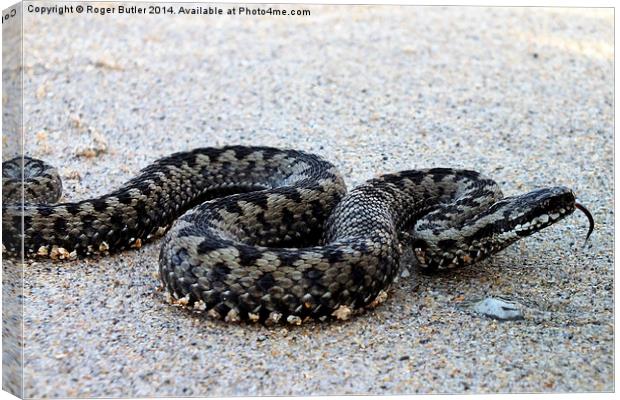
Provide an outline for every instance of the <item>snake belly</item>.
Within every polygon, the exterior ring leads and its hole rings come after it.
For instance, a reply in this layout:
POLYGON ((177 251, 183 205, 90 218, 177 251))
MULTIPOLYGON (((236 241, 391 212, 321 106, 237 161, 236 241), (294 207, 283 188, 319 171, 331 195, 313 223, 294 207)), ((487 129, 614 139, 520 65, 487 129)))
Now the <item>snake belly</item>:
MULTIPOLYGON (((25 257, 91 256, 138 246, 167 230, 160 252, 159 267, 162 282, 176 301, 222 319, 273 322, 337 316, 342 307, 352 310, 365 307, 390 286, 399 271, 403 244, 412 246, 419 264, 430 269, 458 267, 480 261, 517 240, 564 218, 575 209, 573 192, 562 187, 544 189, 505 199, 496 183, 474 171, 444 168, 404 171, 374 178, 347 193, 344 181, 334 166, 318 156, 300 151, 261 147, 228 146, 221 148, 201 148, 158 159, 119 189, 100 197, 71 203, 43 204, 36 186, 57 179, 45 164, 30 158, 3 163, 3 192, 13 193, 17 170, 23 171, 25 205, 19 203, 14 195, 3 203, 3 250, 10 256, 19 256, 23 242, 25 257)), ((57 189, 46 191, 57 195, 57 189)))

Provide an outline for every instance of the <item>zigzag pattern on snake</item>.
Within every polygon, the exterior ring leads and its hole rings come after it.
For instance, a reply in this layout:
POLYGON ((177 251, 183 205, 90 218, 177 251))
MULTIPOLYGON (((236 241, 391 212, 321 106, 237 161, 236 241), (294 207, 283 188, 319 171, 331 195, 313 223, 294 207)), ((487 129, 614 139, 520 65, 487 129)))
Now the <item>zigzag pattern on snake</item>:
POLYGON ((374 178, 346 193, 344 181, 334 166, 320 157, 300 151, 261 147, 230 146, 221 148, 200 148, 159 159, 117 190, 100 197, 76 202, 54 204, 60 196, 60 179, 54 168, 30 157, 18 158, 3 163, 3 248, 6 255, 19 258, 23 246, 25 257, 71 258, 118 251, 130 247, 140 247, 142 243, 166 232, 160 252, 159 270, 163 284, 182 304, 206 311, 208 315, 230 321, 297 322, 309 317, 324 319, 337 316, 342 309, 355 310, 367 306, 390 285, 399 271, 403 246, 412 246, 417 262, 426 269, 443 269, 473 264, 525 237, 568 216, 577 208, 584 210, 590 221, 589 237, 594 225, 589 211, 576 203, 574 192, 564 187, 545 188, 518 196, 504 197, 497 183, 474 171, 443 168, 403 171, 374 178), (25 205, 21 204, 22 182, 25 205))

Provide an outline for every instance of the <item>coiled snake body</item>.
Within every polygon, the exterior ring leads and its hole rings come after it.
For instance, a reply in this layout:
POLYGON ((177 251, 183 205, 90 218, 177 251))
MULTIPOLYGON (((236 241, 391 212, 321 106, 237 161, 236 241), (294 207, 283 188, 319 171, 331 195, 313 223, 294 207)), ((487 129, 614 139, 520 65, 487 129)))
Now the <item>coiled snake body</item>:
POLYGON ((563 187, 546 188, 518 196, 504 198, 498 184, 474 171, 440 168, 404 171, 372 179, 346 194, 345 183, 334 166, 318 156, 299 151, 260 147, 231 146, 220 148, 203 148, 176 154, 155 161, 119 189, 101 197, 77 202, 53 204, 60 196, 60 179, 52 167, 36 159, 20 158, 3 163, 3 249, 8 256, 18 257, 23 242, 25 257, 70 258, 112 252, 141 245, 145 241, 168 230, 161 246, 159 266, 162 281, 173 297, 222 319, 273 322, 284 320, 294 322, 309 317, 339 316, 343 308, 354 310, 368 305, 390 285, 398 272, 402 246, 412 246, 418 263, 424 268, 441 269, 472 264, 569 215, 579 206, 572 191, 563 187), (21 205, 22 173, 25 205, 21 205))

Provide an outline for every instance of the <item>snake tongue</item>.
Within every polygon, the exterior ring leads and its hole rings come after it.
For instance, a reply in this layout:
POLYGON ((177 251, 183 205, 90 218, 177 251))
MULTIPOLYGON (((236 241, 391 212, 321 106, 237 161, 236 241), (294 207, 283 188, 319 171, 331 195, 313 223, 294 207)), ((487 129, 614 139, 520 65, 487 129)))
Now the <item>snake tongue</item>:
POLYGON ((584 244, 584 246, 587 242, 594 229, 594 220, 592 215, 590 212, 586 207, 581 204, 577 202, 575 202, 575 207, 584 213, 588 219, 589 223, 589 228, 584 244))

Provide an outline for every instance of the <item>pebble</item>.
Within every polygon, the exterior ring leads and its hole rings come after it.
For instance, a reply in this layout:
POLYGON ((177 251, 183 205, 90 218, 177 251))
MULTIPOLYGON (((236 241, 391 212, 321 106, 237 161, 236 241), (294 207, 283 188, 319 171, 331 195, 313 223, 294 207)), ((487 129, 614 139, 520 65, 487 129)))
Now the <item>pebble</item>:
POLYGON ((478 313, 491 318, 499 320, 519 320, 524 318, 518 304, 511 303, 504 300, 490 297, 477 302, 473 305, 472 310, 478 313))

